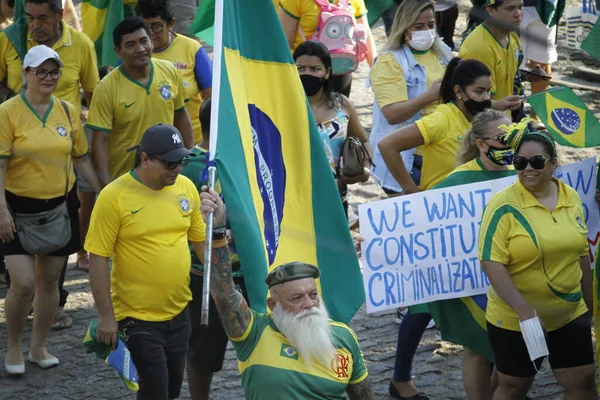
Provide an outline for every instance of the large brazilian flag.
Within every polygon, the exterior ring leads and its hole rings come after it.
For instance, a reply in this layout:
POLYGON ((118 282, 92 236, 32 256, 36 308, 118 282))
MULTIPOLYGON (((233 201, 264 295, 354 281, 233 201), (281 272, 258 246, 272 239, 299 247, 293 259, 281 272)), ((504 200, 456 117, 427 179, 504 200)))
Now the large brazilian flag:
POLYGON ((332 318, 347 324, 365 300, 361 274, 341 202, 310 107, 302 87, 272 0, 217 0, 211 136, 211 150, 216 145, 215 160, 251 306, 258 311, 266 311, 267 286, 264 281, 270 271, 281 264, 297 260, 316 265, 322 270, 318 285, 332 318), (219 1, 223 1, 223 29, 219 29, 219 1))
POLYGON ((96 50, 98 62, 98 66, 104 66, 106 65, 117 66, 118 58, 114 51, 113 32, 115 26, 125 18, 131 16, 135 15, 135 4, 137 0, 83 0, 81 6, 81 10, 83 30, 88 36, 94 44, 96 50))

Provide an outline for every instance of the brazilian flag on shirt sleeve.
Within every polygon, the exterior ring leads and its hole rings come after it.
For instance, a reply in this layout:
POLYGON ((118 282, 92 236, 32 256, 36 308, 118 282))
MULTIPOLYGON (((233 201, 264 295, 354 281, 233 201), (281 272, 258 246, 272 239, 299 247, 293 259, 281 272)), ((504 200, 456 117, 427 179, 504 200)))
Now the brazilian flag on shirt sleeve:
POLYGON ((211 126, 211 139, 218 133, 215 159, 251 305, 256 311, 265 312, 268 289, 264 280, 270 271, 281 264, 297 260, 318 266, 322 272, 318 285, 332 318, 347 324, 365 300, 360 269, 338 192, 309 106, 272 0, 224 0, 223 53, 220 68, 215 62, 215 75, 219 78, 220 96, 212 102, 218 102, 218 126, 211 126))
POLYGON ((135 15, 135 4, 137 0, 83 0, 81 6, 81 10, 83 30, 88 36, 94 44, 96 51, 99 66, 110 65, 114 67, 118 65, 118 58, 114 51, 113 32, 115 26, 125 18, 135 15))

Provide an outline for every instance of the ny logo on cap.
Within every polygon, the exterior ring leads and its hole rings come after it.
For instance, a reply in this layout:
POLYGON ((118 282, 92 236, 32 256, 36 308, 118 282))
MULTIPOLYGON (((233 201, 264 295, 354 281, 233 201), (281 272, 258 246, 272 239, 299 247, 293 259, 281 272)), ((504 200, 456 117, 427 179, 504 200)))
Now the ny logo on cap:
POLYGON ((181 139, 179 135, 177 133, 173 133, 172 137, 174 144, 181 143, 181 139))

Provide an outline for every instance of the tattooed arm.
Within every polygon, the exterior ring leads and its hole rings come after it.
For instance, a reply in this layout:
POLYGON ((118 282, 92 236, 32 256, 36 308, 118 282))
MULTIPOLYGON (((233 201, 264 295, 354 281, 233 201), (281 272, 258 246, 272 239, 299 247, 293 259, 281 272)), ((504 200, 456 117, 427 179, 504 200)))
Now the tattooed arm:
POLYGON ((364 380, 356 384, 349 384, 347 387, 346 392, 350 400, 375 400, 375 396, 372 391, 369 384, 368 379, 364 379, 364 380))
MULTIPOLYGON (((234 285, 226 239, 213 241, 211 261, 211 280, 210 284, 211 294, 216 305, 223 323, 226 334, 233 339, 241 338, 248 328, 251 317, 251 310, 240 292, 236 290, 234 285)), ((213 212, 213 227, 225 227, 225 206, 216 192, 212 191, 208 192, 204 186, 201 193, 202 204, 201 209, 203 217, 206 221, 208 213, 213 212)), ((204 254, 204 248, 198 243, 192 243, 197 254, 204 254)))

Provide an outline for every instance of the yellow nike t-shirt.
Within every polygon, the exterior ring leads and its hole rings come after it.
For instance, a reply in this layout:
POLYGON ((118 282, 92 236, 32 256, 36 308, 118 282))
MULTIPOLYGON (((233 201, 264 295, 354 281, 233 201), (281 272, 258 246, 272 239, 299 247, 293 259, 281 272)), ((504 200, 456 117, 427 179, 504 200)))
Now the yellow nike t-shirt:
MULTIPOLYGON (((582 296, 580 258, 588 254, 587 229, 581 200, 575 190, 557 179, 552 179, 558 186, 558 198, 556 206, 552 212, 540 204, 532 194, 518 181, 493 197, 484 210, 479 235, 479 261, 492 261, 500 263, 505 266, 518 290, 530 306, 534 308, 549 331, 558 329, 585 313, 587 309, 582 296)), ((492 286, 489 291, 486 318, 489 323, 507 330, 520 331, 519 317, 515 311, 501 299, 492 286)))
POLYGON ((98 84, 93 97, 87 124, 90 129, 101 131, 109 134, 108 147, 111 178, 115 179, 131 170, 134 165, 135 152, 127 153, 127 149, 140 143, 144 131, 151 126, 159 123, 168 124, 173 124, 175 112, 185 110, 186 94, 178 72, 170 62, 152 59, 150 63, 151 71, 149 81, 145 86, 127 75, 122 66, 112 71, 98 84))
POLYGON ((71 118, 71 124, 59 99, 52 96, 48 110, 42 118, 34 112, 23 93, 0 105, 0 158, 9 158, 5 178, 5 189, 14 194, 20 196, 38 199, 51 199, 64 196, 66 187, 69 191, 75 183, 76 179, 73 168, 72 158, 82 157, 89 153, 89 144, 74 106, 66 102, 71 118))
MULTIPOLYGON (((302 30, 304 36, 308 39, 314 34, 318 26, 321 12, 321 7, 313 0, 279 0, 279 6, 284 12, 293 18, 299 21, 298 25, 302 30)), ((364 0, 349 0, 349 5, 353 8, 355 17, 357 20, 368 13, 365 5, 364 0)), ((292 51, 300 44, 305 41, 297 31, 292 51)), ((339 0, 330 0, 330 3, 337 4, 339 0)))
POLYGON ((424 145, 420 146, 423 158, 423 162, 420 189, 425 190, 430 189, 445 178, 457 166, 457 161, 456 157, 460 143, 465 133, 470 129, 471 125, 462 112, 453 102, 439 105, 433 113, 423 118, 415 123, 421 134, 424 140, 424 145))
POLYGON ((475 59, 486 65, 491 71, 492 86, 491 90, 493 99, 499 100, 508 96, 513 95, 514 89, 514 82, 519 64, 519 57, 522 52, 518 34, 514 32, 509 33, 509 41, 506 47, 499 43, 483 22, 469 34, 460 47, 459 56, 464 59, 475 59))
POLYGON ((85 243, 85 251, 105 257, 112 257, 111 290, 114 313, 117 321, 130 317, 146 321, 167 321, 180 314, 192 298, 189 286, 191 259, 187 241, 200 242, 205 240, 205 227, 200 210, 200 199, 197 189, 189 179, 180 175, 174 185, 158 190, 153 190, 141 183, 134 171, 130 171, 105 187, 99 195, 93 210, 89 230, 85 243))

